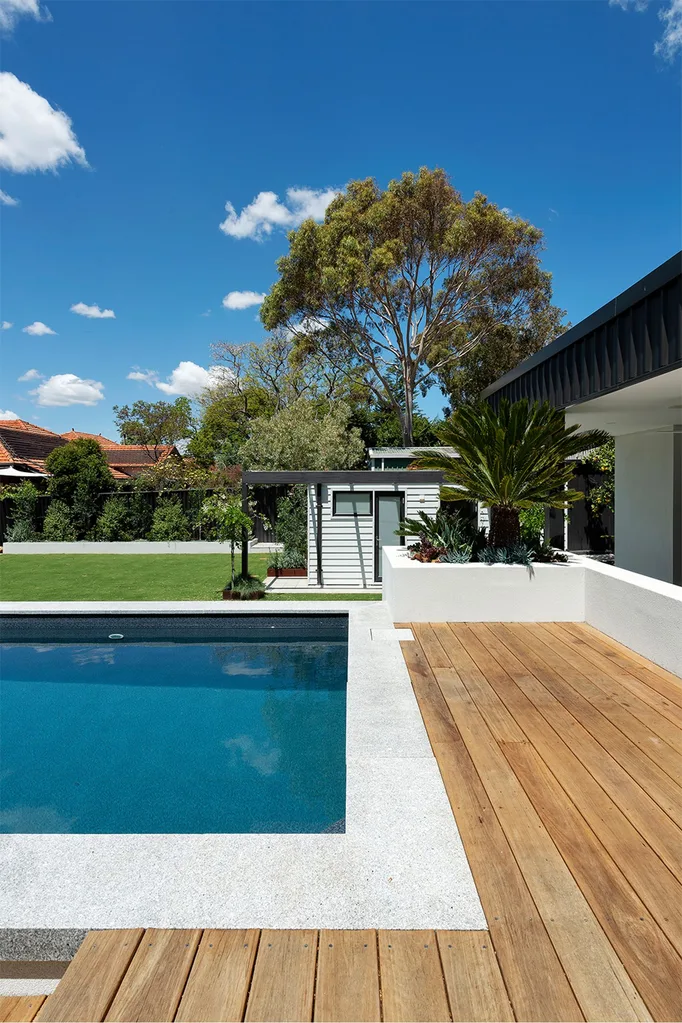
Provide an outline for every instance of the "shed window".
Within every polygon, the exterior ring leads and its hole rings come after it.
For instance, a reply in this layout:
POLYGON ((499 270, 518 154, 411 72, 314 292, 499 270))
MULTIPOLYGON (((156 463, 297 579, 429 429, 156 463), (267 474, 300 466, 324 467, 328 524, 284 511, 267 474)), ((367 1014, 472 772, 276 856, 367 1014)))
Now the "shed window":
POLYGON ((371 492, 349 492, 335 491, 333 495, 333 515, 338 516, 371 516, 372 512, 372 496, 371 492))

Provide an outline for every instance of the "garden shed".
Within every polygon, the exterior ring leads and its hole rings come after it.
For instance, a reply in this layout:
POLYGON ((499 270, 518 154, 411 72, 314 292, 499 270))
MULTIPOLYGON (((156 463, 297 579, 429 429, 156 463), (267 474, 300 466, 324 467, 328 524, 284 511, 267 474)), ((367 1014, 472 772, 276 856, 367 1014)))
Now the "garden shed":
MULTIPOLYGON (((405 538, 396 537, 395 531, 402 520, 416 517, 420 511, 434 516, 440 505, 441 472, 416 470, 281 472, 249 471, 242 475, 242 498, 245 511, 249 506, 249 487, 258 487, 303 484, 307 489, 308 554, 307 577, 309 586, 351 589, 371 588, 381 585, 381 553, 383 546, 395 546, 406 542, 405 538)), ((244 572, 248 571, 248 548, 244 545, 242 555, 244 572)))

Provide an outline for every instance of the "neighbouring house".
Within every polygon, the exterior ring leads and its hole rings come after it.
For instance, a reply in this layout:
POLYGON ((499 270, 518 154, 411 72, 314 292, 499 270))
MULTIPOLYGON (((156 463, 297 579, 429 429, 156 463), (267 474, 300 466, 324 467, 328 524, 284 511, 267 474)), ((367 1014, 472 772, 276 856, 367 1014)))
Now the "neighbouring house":
POLYGON ((72 430, 63 434, 58 434, 24 420, 0 420, 0 468, 12 467, 21 471, 34 471, 45 473, 45 460, 52 450, 74 440, 84 438, 97 440, 106 456, 108 464, 114 478, 121 480, 137 477, 146 468, 173 455, 181 456, 175 445, 142 446, 138 445, 122 445, 101 435, 72 430))
POLYGON ((682 251, 488 387, 481 396, 496 406, 502 398, 548 401, 565 411, 567 425, 578 424, 582 429, 601 428, 615 436, 615 566, 682 586, 682 251))
MULTIPOLYGON (((248 510, 249 487, 261 488, 302 484, 308 488, 308 586, 342 588, 348 590, 381 586, 382 547, 404 544, 406 539, 397 537, 394 532, 405 518, 414 518, 421 510, 433 516, 439 508, 441 476, 440 472, 406 469, 385 471, 370 470, 350 471, 286 472, 246 471, 242 474, 242 498, 244 506, 248 510)), ((248 548, 243 550, 243 571, 248 571, 248 548)))

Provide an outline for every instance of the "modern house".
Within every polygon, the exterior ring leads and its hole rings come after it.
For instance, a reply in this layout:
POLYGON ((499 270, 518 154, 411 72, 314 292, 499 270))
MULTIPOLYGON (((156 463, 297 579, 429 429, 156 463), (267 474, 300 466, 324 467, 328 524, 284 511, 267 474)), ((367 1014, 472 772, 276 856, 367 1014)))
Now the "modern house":
POLYGON ((172 455, 180 455, 175 445, 144 446, 140 445, 122 445, 99 434, 86 433, 73 430, 63 434, 58 434, 24 420, 0 420, 0 469, 11 467, 19 471, 45 473, 45 459, 54 449, 74 440, 85 438, 96 440, 104 452, 110 469, 115 479, 122 480, 138 476, 143 470, 172 455))
MULTIPOLYGON (((382 547, 404 544, 406 540, 394 534, 402 520, 414 517, 421 511, 433 516, 440 506, 440 472, 402 469, 386 469, 382 473, 374 470, 310 472, 273 472, 249 471, 242 474, 242 498, 244 506, 248 511, 248 488, 304 484, 308 493, 308 586, 341 588, 348 590, 381 586, 382 547)), ((245 545, 243 553, 243 571, 248 571, 248 551, 245 545)))
POLYGON ((524 398, 549 402, 565 411, 567 424, 604 429, 615 437, 615 560, 618 567, 682 586, 682 251, 488 387, 481 396, 496 406, 504 396, 512 401, 524 398))

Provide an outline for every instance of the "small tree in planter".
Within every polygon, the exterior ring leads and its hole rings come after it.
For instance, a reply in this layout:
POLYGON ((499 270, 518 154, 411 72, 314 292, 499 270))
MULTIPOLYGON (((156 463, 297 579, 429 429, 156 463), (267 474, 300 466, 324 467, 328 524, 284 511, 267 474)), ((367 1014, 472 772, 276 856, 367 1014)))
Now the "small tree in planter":
POLYGON ((200 512, 200 521, 213 525, 219 542, 230 542, 231 563, 230 590, 234 588, 235 578, 235 546, 241 545, 243 529, 251 533, 253 525, 252 520, 242 511, 239 499, 225 494, 215 494, 204 501, 200 512))
POLYGON ((564 509, 584 496, 581 492, 565 488, 575 471, 568 458, 603 445, 610 436, 601 430, 578 432, 578 426, 566 427, 563 412, 546 403, 530 404, 526 398, 513 404, 504 398, 497 412, 487 403, 460 407, 437 432, 442 443, 455 449, 459 458, 435 450, 421 455, 416 462, 419 468, 441 470, 447 485, 440 494, 443 500, 474 500, 484 502, 490 509, 489 546, 497 548, 513 548, 521 543, 520 511, 541 505, 564 509))

